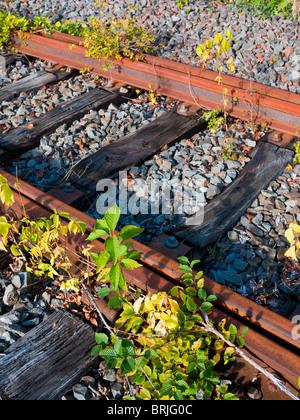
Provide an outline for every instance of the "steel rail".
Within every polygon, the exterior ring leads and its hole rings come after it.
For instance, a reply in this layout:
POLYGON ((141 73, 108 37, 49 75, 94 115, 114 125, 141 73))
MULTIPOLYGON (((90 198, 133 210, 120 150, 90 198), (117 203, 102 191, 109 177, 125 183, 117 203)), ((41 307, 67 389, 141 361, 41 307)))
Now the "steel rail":
MULTIPOLYGON (((297 389, 298 379, 300 372, 299 343, 293 342, 294 347, 287 345, 290 340, 276 342, 276 336, 282 338, 280 322, 288 328, 294 328, 294 324, 273 313, 243 297, 236 294, 206 278, 205 282, 207 291, 218 293, 218 302, 212 313, 212 319, 217 322, 225 318, 231 323, 235 323, 240 333, 245 326, 250 326, 246 339, 246 348, 260 360, 282 375, 295 392, 297 389), (240 317, 239 309, 228 308, 227 300, 230 299, 231 304, 235 305, 235 298, 238 298, 237 308, 243 303, 242 312, 248 306, 253 312, 247 314, 247 318, 240 317), (268 334, 269 326, 265 331, 262 321, 266 315, 272 315, 279 325, 274 320, 272 328, 272 334, 268 334), (277 335, 276 327, 280 331, 277 335)), ((133 272, 126 272, 126 280, 131 284, 147 292, 168 291, 176 284, 180 284, 180 275, 177 263, 165 256, 135 241, 134 247, 144 253, 140 262, 144 265, 133 272)), ((8 183, 15 192, 16 200, 11 208, 17 215, 24 215, 24 207, 29 217, 34 218, 50 215, 55 208, 58 212, 66 212, 86 223, 88 233, 93 230, 96 220, 74 208, 22 181, 18 181, 20 186, 16 186, 16 179, 12 175, 2 172, 8 183)), ((70 245, 76 254, 86 238, 77 238, 70 245)), ((95 252, 100 252, 104 250, 104 245, 102 241, 98 240, 93 242, 95 246, 95 252)))
POLYGON ((227 111, 229 115, 258 124, 263 122, 268 124, 272 129, 292 135, 297 134, 300 126, 300 96, 293 93, 226 75, 222 75, 222 86, 216 81, 217 73, 199 68, 148 55, 144 55, 144 61, 131 61, 127 59, 120 61, 102 61, 86 56, 87 50, 83 47, 81 38, 55 32, 50 35, 25 34, 26 41, 15 36, 13 45, 22 53, 68 66, 81 70, 88 68, 93 73, 144 89, 149 90, 149 86, 158 94, 174 97, 190 104, 209 109, 223 108, 223 89, 227 89, 226 99, 228 100, 227 111), (76 45, 75 48, 70 49, 70 45, 76 45), (110 67, 107 71, 108 64, 110 67))

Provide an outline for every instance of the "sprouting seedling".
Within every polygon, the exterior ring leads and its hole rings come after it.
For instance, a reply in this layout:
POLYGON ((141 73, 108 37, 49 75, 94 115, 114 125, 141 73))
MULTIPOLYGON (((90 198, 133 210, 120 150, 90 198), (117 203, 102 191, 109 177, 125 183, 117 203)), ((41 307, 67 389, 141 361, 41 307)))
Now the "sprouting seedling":
POLYGON ((214 36, 212 40, 206 40, 205 43, 199 45, 196 51, 197 55, 202 59, 204 68, 206 62, 214 58, 216 61, 218 73, 216 80, 219 83, 217 84, 222 86, 222 94, 223 98, 222 100, 224 112, 224 121, 226 125, 227 113, 227 109, 228 101, 227 97, 228 89, 223 87, 223 80, 222 76, 223 68, 223 61, 226 60, 226 64, 230 72, 234 72, 235 68, 234 62, 233 58, 228 55, 231 45, 232 34, 230 30, 226 29, 225 35, 218 33, 214 36))
MULTIPOLYGON (((231 47, 231 43, 230 42, 233 36, 231 31, 227 29, 225 33, 225 36, 219 33, 214 36, 212 40, 207 40, 203 43, 198 46, 196 53, 202 60, 204 64, 210 59, 215 58, 217 63, 217 68, 220 73, 223 69, 222 63, 222 59, 228 57, 228 53, 231 47), (214 47, 214 55, 212 51, 214 47)), ((232 72, 235 70, 234 61, 230 56, 226 62, 226 63, 230 72, 232 72)))

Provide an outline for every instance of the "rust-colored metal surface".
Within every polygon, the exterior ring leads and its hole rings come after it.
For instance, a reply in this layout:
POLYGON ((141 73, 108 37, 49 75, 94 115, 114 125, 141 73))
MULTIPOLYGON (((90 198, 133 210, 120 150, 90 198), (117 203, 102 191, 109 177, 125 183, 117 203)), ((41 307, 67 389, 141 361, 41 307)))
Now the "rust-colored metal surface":
POLYGON ((299 95, 227 75, 222 75, 222 86, 218 85, 216 79, 217 73, 199 68, 152 56, 146 55, 144 61, 133 62, 126 59, 116 62, 105 62, 112 65, 107 71, 103 66, 104 62, 86 56, 86 50, 81 44, 80 38, 54 32, 51 37, 33 34, 27 34, 26 45, 16 37, 14 43, 15 47, 22 53, 68 66, 81 70, 88 67, 91 72, 105 77, 145 89, 151 88, 159 94, 177 98, 190 104, 209 109, 215 109, 223 106, 223 89, 227 89, 227 97, 228 101, 227 112, 234 117, 251 121, 256 124, 266 122, 271 128, 295 136, 300 126, 300 100, 299 95), (70 49, 70 44, 75 44, 75 48, 70 49))
MULTIPOLYGON (((246 349, 281 375, 286 380, 286 384, 293 392, 297 392, 297 385, 300 372, 299 343, 292 341, 288 336, 295 325, 273 313, 273 323, 269 317, 268 311, 245 298, 230 291, 222 286, 215 283, 211 279, 206 279, 206 289, 218 296, 218 305, 212 313, 212 319, 217 322, 224 318, 230 323, 234 323, 240 332, 246 325, 250 327, 246 339, 246 349), (272 332, 268 338, 268 331, 272 332)), ((135 248, 140 250, 143 254, 141 261, 143 266, 132 272, 126 272, 126 279, 128 283, 148 292, 167 291, 171 289, 175 283, 180 283, 180 276, 177 263, 169 258, 135 241, 135 248)), ((21 200, 19 194, 15 194, 17 200, 11 208, 18 216, 23 214, 23 204, 28 216, 34 218, 44 216, 48 217, 53 210, 69 212, 73 216, 86 223, 88 232, 92 230, 96 220, 62 202, 54 197, 42 192, 22 181, 18 190, 23 200, 21 200)), ((67 244, 74 262, 78 263, 77 253, 85 241, 85 237, 78 236, 67 244)), ((104 243, 98 240, 93 242, 96 253, 104 250, 104 243)), ((6 173, 2 173, 8 180, 9 185, 16 190, 14 177, 6 173)), ((110 319, 114 314, 108 313, 110 319)))

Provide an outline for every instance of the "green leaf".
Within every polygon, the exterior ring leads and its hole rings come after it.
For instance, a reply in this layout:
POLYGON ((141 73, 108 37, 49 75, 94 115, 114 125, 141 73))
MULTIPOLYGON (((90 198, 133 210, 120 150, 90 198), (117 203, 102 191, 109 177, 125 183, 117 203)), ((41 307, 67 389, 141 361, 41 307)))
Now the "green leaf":
POLYGON ((102 349, 102 346, 100 345, 96 345, 98 346, 94 346, 91 351, 91 355, 94 356, 99 355, 102 349))
POLYGON ((208 302, 213 301, 217 300, 217 297, 214 295, 209 295, 207 299, 207 301, 210 301, 208 302))
POLYGON ((116 358, 112 358, 108 360, 107 359, 106 365, 107 363, 107 369, 114 369, 116 366, 118 362, 118 359, 116 358))
POLYGON ((160 394, 162 396, 164 396, 171 395, 173 390, 173 387, 169 384, 164 385, 161 389, 160 394))
POLYGON ((131 239, 137 236, 143 232, 145 230, 136 226, 125 226, 121 231, 119 237, 120 238, 122 242, 126 240, 131 239))
POLYGON ((193 362, 191 363, 187 366, 186 371, 188 373, 190 373, 195 370, 196 366, 197 365, 193 362))
POLYGON ((103 270, 105 268, 109 261, 111 257, 110 253, 106 251, 102 251, 104 252, 99 253, 96 259, 94 259, 95 263, 97 267, 97 272, 99 272, 103 270))
POLYGON ((0 219, 0 235, 7 237, 9 233, 11 226, 7 221, 7 219, 3 216, 1 216, 0 219))
POLYGON ((114 291, 118 291, 119 282, 120 278, 121 272, 120 266, 118 264, 114 264, 116 265, 113 265, 110 271, 110 280, 114 291))
POLYGON ((237 344, 241 347, 244 347, 245 345, 245 341, 242 337, 238 337, 236 340, 237 344))
POLYGON ((197 290, 193 287, 188 287, 186 290, 187 293, 192 297, 196 297, 197 295, 197 290))
POLYGON ((191 266, 193 269, 195 265, 201 263, 201 260, 194 260, 191 262, 191 266))
POLYGON ((127 291, 128 291, 128 289, 126 279, 122 272, 121 272, 119 280, 119 286, 122 290, 127 291))
POLYGON ((192 270, 190 266, 186 265, 180 265, 179 268, 180 271, 184 273, 190 273, 192 270))
POLYGON ((17 257, 21 255, 21 254, 18 249, 16 245, 13 244, 10 249, 13 256, 17 257))
POLYGON ((225 394, 228 390, 228 386, 222 385, 221 385, 217 387, 217 391, 221 394, 225 394))
POLYGON ((186 321, 186 317, 184 313, 180 310, 177 313, 177 317, 179 322, 182 324, 186 321))
POLYGON ((201 309, 205 312, 207 313, 213 306, 210 302, 203 302, 202 306, 201 304, 201 309))
POLYGON ((223 396, 224 400, 238 400, 235 396, 235 395, 231 393, 228 393, 223 396))
POLYGON ((97 294, 97 295, 101 297, 105 297, 109 295, 111 293, 111 289, 107 287, 102 287, 104 288, 101 288, 97 294))
POLYGON ((124 339, 120 339, 122 340, 117 340, 114 346, 114 349, 118 356, 125 357, 129 356, 133 356, 137 355, 135 353, 134 344, 132 340, 124 339))
POLYGON ((185 265, 189 265, 189 259, 187 257, 183 256, 181 257, 180 257, 177 259, 179 263, 185 265))
POLYGON ((238 331, 237 330, 236 326, 235 326, 231 324, 229 328, 229 330, 230 334, 235 335, 236 335, 238 331))
POLYGON ((136 364, 135 360, 131 357, 129 355, 123 362, 121 367, 124 373, 126 374, 132 373, 136 371, 136 364))
POLYGON ((113 235, 113 237, 110 237, 106 239, 105 244, 105 249, 111 256, 113 260, 113 262, 115 265, 120 257, 120 246, 119 241, 116 235, 113 235))
POLYGON ((104 217, 105 220, 110 230, 115 230, 120 218, 120 210, 118 206, 116 205, 115 205, 107 211, 104 217))
POLYGON ((149 360, 154 359, 158 357, 158 353, 154 350, 152 349, 150 349, 146 351, 145 354, 145 358, 147 358, 149 360))
POLYGON ((205 290, 203 289, 199 289, 198 293, 198 297, 202 300, 205 300, 207 298, 207 294, 205 290))
POLYGON ((77 224, 80 229, 82 234, 84 234, 86 232, 87 224, 84 222, 79 222, 81 221, 77 222, 77 224))
POLYGON ((122 267, 129 270, 133 270, 142 266, 142 265, 137 262, 137 261, 130 259, 123 259, 121 262, 122 267))
POLYGON ((197 304, 196 304, 192 298, 188 297, 186 301, 186 306, 189 312, 195 312, 198 308, 197 304))
POLYGON ((177 387, 180 391, 184 391, 189 388, 189 387, 186 381, 182 380, 179 380, 177 383, 177 387))
POLYGON ((106 348, 100 352, 100 355, 103 359, 108 360, 112 358, 114 358, 118 355, 117 354, 113 347, 109 347, 107 348, 106 348))
POLYGON ((88 241, 92 241, 100 238, 107 235, 107 232, 104 230, 96 230, 94 231, 89 235, 87 239, 88 241))
MULTIPOLYGON (((9 207, 13 204, 14 200, 13 193, 10 187, 5 183, 0 183, 0 198, 3 204, 9 207)), ((3 182, 7 182, 5 178, 2 178, 6 181, 3 182)))
POLYGON ((172 288, 169 293, 170 293, 171 296, 174 297, 178 298, 179 296, 179 291, 178 286, 176 286, 172 288))
POLYGON ((143 400, 151 400, 151 395, 149 391, 147 389, 143 388, 140 392, 140 395, 143 400))
MULTIPOLYGON (((193 278, 193 274, 191 273, 185 273, 182 277, 182 279, 187 280, 192 280, 193 278)), ((194 285, 194 282, 193 283, 194 285)))
POLYGON ((108 344, 109 338, 106 334, 102 333, 96 333, 95 336, 96 343, 99 345, 104 346, 108 344))
POLYGON ((242 330, 242 333, 241 331, 242 336, 244 336, 248 333, 249 329, 250 328, 246 327, 242 330))
POLYGON ((53 222, 54 227, 57 229, 59 226, 60 218, 59 220, 59 215, 57 214, 53 214, 51 217, 51 218, 53 222))
POLYGON ((141 259, 142 253, 140 251, 134 250, 132 250, 128 252, 127 257, 127 258, 135 260, 137 260, 141 259))
POLYGON ((122 306, 123 302, 123 300, 119 297, 114 297, 108 302, 108 306, 111 308, 116 309, 122 306))
POLYGON ((132 378, 132 383, 137 385, 141 385, 145 382, 145 378, 142 374, 138 373, 136 373, 132 378))
POLYGON ((175 391, 174 396, 175 400, 179 401, 183 400, 183 397, 181 392, 179 391, 175 391))
POLYGON ((59 213, 59 216, 63 218, 70 219, 72 218, 70 214, 66 212, 63 212, 59 213))
POLYGON ((95 225, 95 230, 104 230, 108 235, 110 234, 110 230, 105 219, 100 219, 99 221, 98 219, 95 225))

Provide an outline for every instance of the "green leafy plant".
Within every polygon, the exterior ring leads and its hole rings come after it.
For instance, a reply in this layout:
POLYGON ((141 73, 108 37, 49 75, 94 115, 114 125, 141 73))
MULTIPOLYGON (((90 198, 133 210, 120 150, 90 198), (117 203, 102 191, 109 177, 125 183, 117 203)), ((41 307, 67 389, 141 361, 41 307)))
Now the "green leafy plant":
POLYGON ((300 141, 297 141, 294 146, 295 148, 296 156, 295 154, 294 162, 295 164, 299 164, 300 162, 300 141))
POLYGON ((13 14, 10 12, 4 12, 0 10, 0 49, 1 49, 10 41, 11 33, 14 31, 27 31, 28 27, 28 21, 23 17, 17 16, 13 14))
POLYGON ((108 283, 111 287, 104 287, 97 293, 101 297, 106 297, 113 291, 115 296, 110 299, 109 306, 113 308, 117 308, 121 306, 125 300, 120 291, 127 291, 127 285, 123 270, 133 270, 141 266, 138 262, 142 254, 135 250, 131 249, 133 242, 129 240, 143 232, 143 229, 136 226, 125 226, 120 232, 117 237, 115 231, 120 218, 120 211, 117 205, 108 210, 103 219, 96 221, 95 229, 88 238, 89 242, 100 238, 105 238, 105 250, 99 253, 89 253, 96 266, 97 281, 102 283, 108 283))
POLYGON ((223 99, 222 98, 223 110, 223 118, 225 125, 227 120, 227 109, 228 101, 227 96, 228 90, 223 85, 223 81, 222 74, 225 63, 226 62, 227 67, 230 72, 234 72, 235 68, 233 58, 230 56, 231 40, 233 36, 231 31, 227 29, 224 35, 217 33, 211 40, 207 40, 203 43, 198 46, 196 53, 202 61, 204 67, 208 61, 214 59, 216 63, 218 74, 216 80, 222 89, 222 93, 223 99))
POLYGON ((176 0, 176 4, 179 9, 181 9, 185 6, 189 4, 189 0, 176 0))
POLYGON ((211 132, 212 134, 216 134, 217 130, 224 124, 224 115, 222 115, 222 111, 219 109, 214 109, 216 110, 208 111, 203 113, 203 117, 208 123, 208 128, 211 132))
POLYGON ((24 44, 26 39, 22 34, 26 32, 34 33, 38 31, 42 31, 49 33, 52 31, 57 31, 71 35, 82 37, 90 31, 87 24, 80 22, 75 22, 71 20, 57 21, 56 23, 52 23, 49 17, 36 16, 31 19, 27 19, 18 15, 5 11, 0 10, 0 49, 7 45, 10 41, 13 33, 18 32, 19 37, 24 44))
MULTIPOLYGON (((86 56, 106 60, 121 60, 124 58, 128 58, 132 60, 143 60, 143 53, 148 52, 153 52, 153 44, 155 39, 152 32, 148 31, 142 25, 137 25, 135 19, 131 18, 127 18, 120 20, 110 18, 106 20, 102 19, 91 18, 90 23, 75 22, 71 20, 58 21, 53 24, 49 18, 37 16, 28 20, 24 17, 21 17, 10 12, 0 11, 0 49, 9 43, 14 32, 18 32, 19 38, 26 44, 26 39, 23 34, 25 32, 33 33, 42 31, 46 33, 51 33, 51 31, 57 31, 80 37, 82 38, 82 44, 86 47, 87 51, 86 56)), ((76 48, 76 44, 71 44, 70 49, 76 48)), ((109 68, 109 65, 104 64, 105 68, 109 68)))
POLYGON ((92 18, 90 22, 90 31, 83 36, 83 44, 87 49, 87 56, 100 59, 113 60, 121 60, 124 58, 128 58, 134 60, 143 60, 142 52, 153 52, 152 45, 154 41, 154 37, 152 33, 147 32, 143 26, 138 26, 134 18, 127 18, 122 20, 110 19, 106 21, 100 19, 92 18))
MULTIPOLYGON (((67 254, 67 240, 70 235, 84 234, 86 230, 86 224, 75 219, 68 213, 64 212, 58 213, 56 211, 48 218, 42 217, 36 220, 30 220, 26 215, 20 219, 9 219, 5 216, 1 216, 0 221, 0 249, 10 253, 13 257, 22 258, 26 266, 26 270, 33 275, 38 278, 46 276, 52 279, 57 276, 66 281, 62 281, 62 290, 66 291, 73 290, 78 291, 78 280, 73 278, 70 271, 72 265, 67 254)), ((0 199, 3 204, 10 208, 14 201, 14 195, 12 190, 7 183, 7 179, 0 175, 0 199)), ((16 182, 16 187, 20 186, 16 182)))
MULTIPOLYGON (((131 382, 139 389, 136 399, 141 400, 188 400, 195 399, 195 394, 202 391, 205 398, 211 398, 228 400, 237 399, 222 383, 216 366, 221 364, 225 365, 235 360, 235 342, 241 346, 245 345, 243 337, 237 337, 237 328, 233 325, 226 327, 225 319, 215 328, 208 317, 213 307, 214 295, 208 295, 204 288, 203 272, 193 274, 193 268, 199 261, 190 262, 185 256, 179 259, 182 275, 183 286, 176 286, 169 293, 163 292, 139 297, 133 302, 123 301, 123 311, 116 323, 114 333, 109 337, 105 334, 96 334, 96 345, 92 351, 93 355, 99 354, 107 363, 108 369, 116 368, 120 369, 121 375, 126 375, 131 378, 131 382)), ((248 333, 246 328, 242 334, 248 333)))
POLYGON ((232 3, 237 6, 239 10, 244 10, 244 9, 252 11, 256 16, 258 15, 263 18, 266 18, 273 15, 277 15, 281 12, 288 17, 292 17, 296 20, 299 15, 300 11, 300 5, 299 0, 267 0, 269 1, 261 0, 223 0, 224 3, 232 3))
POLYGON ((237 146, 235 142, 233 142, 228 145, 224 146, 222 150, 221 155, 223 157, 224 161, 231 160, 237 160, 238 158, 237 154, 235 151, 236 146, 237 146))
POLYGON ((62 281, 62 290, 74 289, 78 284, 77 280, 73 278, 70 272, 72 265, 67 255, 66 244, 69 235, 84 234, 86 230, 86 224, 77 220, 72 218, 70 214, 63 212, 59 214, 55 210, 49 219, 40 217, 37 221, 29 220, 26 216, 21 220, 22 225, 17 248, 21 256, 25 251, 28 255, 26 266, 28 272, 32 273, 36 277, 41 277, 45 275, 53 279, 55 276, 59 276, 59 271, 63 270, 63 272, 68 274, 67 279, 67 283, 62 281), (44 262, 47 255, 49 262, 44 262), (68 219, 68 223, 63 221, 68 219))

